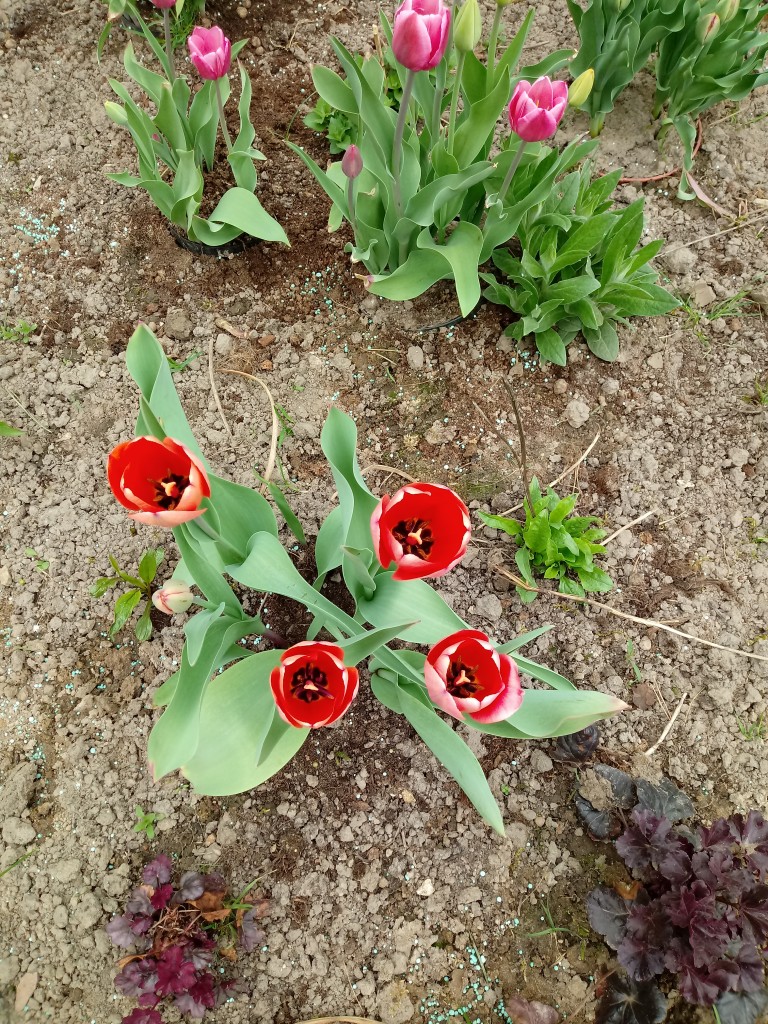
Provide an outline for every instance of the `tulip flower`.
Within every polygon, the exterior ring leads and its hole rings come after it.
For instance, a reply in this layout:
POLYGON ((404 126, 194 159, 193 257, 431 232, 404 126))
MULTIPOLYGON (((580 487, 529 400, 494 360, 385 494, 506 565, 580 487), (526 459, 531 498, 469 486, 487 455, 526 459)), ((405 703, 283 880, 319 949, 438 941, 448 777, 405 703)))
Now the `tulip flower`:
POLYGON ((553 81, 547 76, 543 76, 532 84, 524 80, 517 83, 509 105, 508 112, 511 129, 525 142, 540 142, 554 135, 566 109, 568 98, 568 87, 564 81, 553 81))
POLYGON ((471 534, 469 512, 463 501, 449 487, 428 483, 412 483, 398 490, 392 497, 385 495, 372 515, 371 526, 374 550, 381 565, 386 569, 393 561, 396 565, 393 579, 404 580, 423 578, 436 578, 444 575, 457 565, 465 555, 471 534))
POLYGON ((194 601, 192 592, 187 584, 181 581, 175 581, 171 580, 161 589, 152 593, 152 604, 160 611, 168 615, 178 614, 187 611, 194 601))
POLYGON ((430 698, 435 705, 459 720, 466 716, 479 723, 493 723, 505 720, 519 708, 524 697, 516 665, 509 656, 496 650, 486 634, 466 628, 443 639, 430 650, 424 665, 426 687, 430 698))
POLYGON ((568 105, 579 107, 583 105, 590 95, 594 85, 595 73, 593 68, 589 68, 577 77, 571 84, 568 90, 568 105))
POLYGON ((359 677, 356 668, 343 665, 343 649, 330 643, 305 641, 292 646, 282 654, 279 665, 270 674, 270 684, 279 714, 288 724, 298 728, 318 728, 335 722, 345 713, 358 691, 359 677))
POLYGON ((110 454, 107 467, 108 481, 114 495, 121 504, 128 509, 130 518, 143 524, 167 528, 172 528, 202 515, 205 509, 199 508, 203 498, 209 497, 211 492, 205 468, 199 458, 180 443, 170 438, 161 441, 153 437, 141 437, 119 444, 110 454))
MULTIPOLYGON (((399 63, 407 69, 394 136, 392 162, 394 203, 398 218, 404 213, 401 193, 402 145, 405 124, 416 73, 434 68, 441 62, 447 46, 451 21, 451 9, 440 0, 403 0, 395 14, 392 39, 392 50, 399 63)), ((401 240, 401 257, 404 250, 404 244, 401 240)))
POLYGON ((392 50, 399 63, 409 70, 415 72, 433 69, 440 63, 447 46, 452 11, 440 0, 403 0, 395 13, 392 40, 392 50))
POLYGON ((149 0, 157 9, 165 10, 173 8, 176 4, 177 0, 149 0))
POLYGON ((218 26, 207 29, 198 26, 193 31, 187 41, 191 61, 202 79, 213 81, 218 105, 219 119, 228 152, 232 152, 232 143, 225 117, 220 82, 228 73, 231 65, 231 43, 218 26))
POLYGON ((720 19, 716 12, 710 15, 705 14, 700 17, 696 24, 696 37, 700 44, 704 45, 708 45, 717 34, 720 27, 720 19))

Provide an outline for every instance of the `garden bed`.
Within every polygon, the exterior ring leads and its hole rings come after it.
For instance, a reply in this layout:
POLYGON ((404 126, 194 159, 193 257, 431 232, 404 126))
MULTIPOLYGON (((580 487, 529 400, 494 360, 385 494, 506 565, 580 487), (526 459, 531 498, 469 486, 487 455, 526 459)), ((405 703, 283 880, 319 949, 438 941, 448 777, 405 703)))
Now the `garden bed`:
MULTIPOLYGON (((609 532, 652 513, 610 542, 605 565, 616 585, 604 602, 629 615, 655 619, 728 647, 768 656, 768 409, 746 400, 768 376, 767 209, 768 93, 706 115, 696 175, 710 196, 743 218, 737 222, 676 198, 674 183, 645 187, 648 237, 668 240, 658 263, 668 287, 690 303, 678 312, 622 330, 620 360, 603 364, 574 341, 566 367, 543 366, 501 333, 510 318, 489 304, 454 326, 425 330, 457 316, 453 291, 440 285, 414 302, 395 304, 366 293, 337 236, 327 234, 327 197, 283 142, 287 132, 323 163, 325 143, 302 125, 313 62, 329 62, 328 32, 355 48, 377 13, 373 0, 310 7, 255 2, 240 15, 221 0, 208 11, 234 39, 247 36, 257 143, 268 159, 260 169, 259 199, 287 229, 293 247, 261 243, 227 260, 180 250, 146 196, 104 181, 133 160, 128 141, 105 117, 106 76, 119 76, 120 38, 115 34, 97 73, 94 58, 102 5, 77 0, 65 9, 27 0, 0 31, 0 187, 6 213, 0 228, 0 417, 25 431, 3 441, 0 621, 5 653, 0 695, 0 871, 29 855, 0 880, 0 1016, 13 1020, 17 986, 35 984, 20 1020, 116 1024, 125 1010, 113 988, 115 954, 102 928, 156 850, 175 854, 182 869, 214 864, 240 888, 256 877, 272 902, 265 947, 236 965, 249 993, 215 1011, 214 1021, 282 1024, 341 1012, 401 1024, 467 1005, 469 1019, 491 1020, 500 998, 540 999, 571 1019, 594 1019, 594 983, 610 953, 587 924, 584 896, 617 868, 611 848, 591 841, 573 810, 574 767, 552 760, 552 743, 516 743, 465 731, 504 810, 507 838, 496 838, 407 725, 375 702, 365 686, 339 727, 316 732, 290 766, 257 791, 223 800, 197 796, 177 774, 154 784, 145 759, 153 690, 175 670, 183 639, 180 620, 164 620, 149 641, 108 640, 110 597, 94 601, 88 588, 109 570, 108 554, 129 568, 151 542, 174 557, 169 537, 140 526, 130 533, 102 472, 109 450, 132 433, 137 399, 125 367, 124 347, 139 320, 151 325, 174 360, 195 359, 174 378, 196 435, 218 474, 249 484, 265 468, 272 433, 269 408, 259 386, 227 369, 260 375, 281 407, 280 463, 293 488, 288 495, 311 535, 332 506, 333 483, 318 442, 328 408, 335 403, 358 421, 361 463, 376 494, 399 487, 397 471, 451 485, 474 508, 501 513, 521 500, 514 419, 502 382, 512 384, 525 428, 530 468, 542 482, 555 479, 597 441, 560 488, 577 487, 580 513, 603 516, 609 532), (136 804, 161 816, 152 843, 134 829, 136 804), (209 351, 225 423, 209 380, 209 351)), ((576 682, 626 699, 631 709, 603 726, 598 760, 656 779, 666 773, 688 792, 704 819, 765 805, 768 665, 546 595, 525 607, 496 566, 514 565, 511 539, 475 521, 469 557, 436 586, 461 616, 502 641, 548 622, 555 626, 525 652, 576 682), (673 730, 652 756, 645 756, 686 694, 673 730)), ((596 164, 638 178, 664 170, 646 118, 642 75, 607 122, 596 164)), ((575 42, 564 2, 539 4, 529 59, 575 42)), ((267 604, 261 615, 270 627, 287 609, 267 604)), ((620 187, 619 203, 641 194, 637 183, 620 187)), ((573 136, 586 128, 577 111, 566 124, 573 136)))

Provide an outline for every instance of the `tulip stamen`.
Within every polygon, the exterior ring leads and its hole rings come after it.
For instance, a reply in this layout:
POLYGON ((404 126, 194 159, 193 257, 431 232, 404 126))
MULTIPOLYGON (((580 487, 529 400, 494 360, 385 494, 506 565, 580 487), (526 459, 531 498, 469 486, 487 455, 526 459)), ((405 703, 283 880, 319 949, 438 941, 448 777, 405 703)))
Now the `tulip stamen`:
POLYGON ((434 541, 431 529, 427 521, 416 519, 411 519, 406 521, 402 521, 395 526, 392 532, 395 539, 401 544, 404 554, 413 554, 424 560, 428 560, 434 541))
POLYGON ((150 481, 156 490, 156 504, 164 510, 172 510, 176 508, 186 488, 190 486, 189 478, 169 472, 162 480, 150 481))
POLYGON ((321 698, 332 698, 332 694, 327 685, 327 677, 325 673, 311 662, 309 662, 297 670, 292 676, 290 690, 292 696, 307 703, 312 703, 321 698))
POLYGON ((472 696, 480 689, 481 685, 476 677, 476 668, 469 667, 459 661, 452 661, 447 676, 446 684, 449 693, 453 698, 464 699, 472 696))

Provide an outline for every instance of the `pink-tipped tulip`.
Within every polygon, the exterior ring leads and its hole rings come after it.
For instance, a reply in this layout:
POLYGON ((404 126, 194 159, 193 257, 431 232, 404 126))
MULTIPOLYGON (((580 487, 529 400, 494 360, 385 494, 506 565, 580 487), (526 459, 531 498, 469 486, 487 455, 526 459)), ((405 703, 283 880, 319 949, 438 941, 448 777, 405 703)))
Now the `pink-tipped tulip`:
POLYGON ((208 80, 217 80, 227 75, 231 65, 231 43, 218 26, 207 29, 197 26, 187 40, 190 58, 201 78, 208 80))
POLYGON ((565 111, 568 100, 568 87, 564 81, 553 81, 547 76, 543 76, 533 83, 523 80, 516 85, 508 110, 511 129, 525 142, 539 142, 554 136, 565 111))
POLYGON ((167 10, 173 8, 176 4, 177 0, 149 0, 156 8, 163 10, 167 10))
POLYGON ((347 178, 351 180, 355 179, 363 171, 363 163, 359 148, 356 145, 352 144, 347 147, 341 162, 342 171, 347 178))
POLYGON ((440 0, 403 0, 395 14, 392 42, 392 49, 395 57, 402 66, 415 72, 433 69, 439 64, 445 52, 448 40, 451 17, 451 10, 440 0))
POLYGON ((194 598, 189 586, 185 583, 171 580, 161 589, 152 593, 152 601, 155 608, 167 615, 179 614, 185 612, 192 605, 194 598))

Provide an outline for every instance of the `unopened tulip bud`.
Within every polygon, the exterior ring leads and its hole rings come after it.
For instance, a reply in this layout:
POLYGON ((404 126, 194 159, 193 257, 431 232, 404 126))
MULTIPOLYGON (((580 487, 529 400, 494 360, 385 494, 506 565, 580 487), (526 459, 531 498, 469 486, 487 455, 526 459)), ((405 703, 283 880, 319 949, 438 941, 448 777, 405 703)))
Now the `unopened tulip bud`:
POLYGON ((568 99, 569 105, 580 107, 586 102, 593 88, 595 77, 594 69, 590 68, 585 71, 574 80, 571 84, 568 91, 568 99))
POLYGON ((472 52, 478 44, 482 33, 482 20, 478 0, 465 0, 454 21, 454 44, 458 52, 467 53, 472 52))
POLYGON ((738 13, 740 6, 740 0, 721 0, 716 9, 716 12, 720 19, 721 25, 729 22, 738 13))
POLYGON ((153 593, 152 598, 153 605, 160 611, 169 615, 186 612, 193 602, 193 595, 188 585, 182 582, 171 581, 160 590, 153 593))
POLYGON ((614 5, 617 13, 623 12, 628 5, 630 0, 614 0, 614 5))
POLYGON ((720 25, 720 18, 716 13, 701 15, 696 25, 696 37, 701 45, 705 45, 710 43, 718 33, 720 25))
POLYGON ((347 148, 342 159, 341 164, 342 170, 346 177, 351 180, 357 178, 363 169, 363 163, 359 148, 355 145, 351 143, 347 148))

